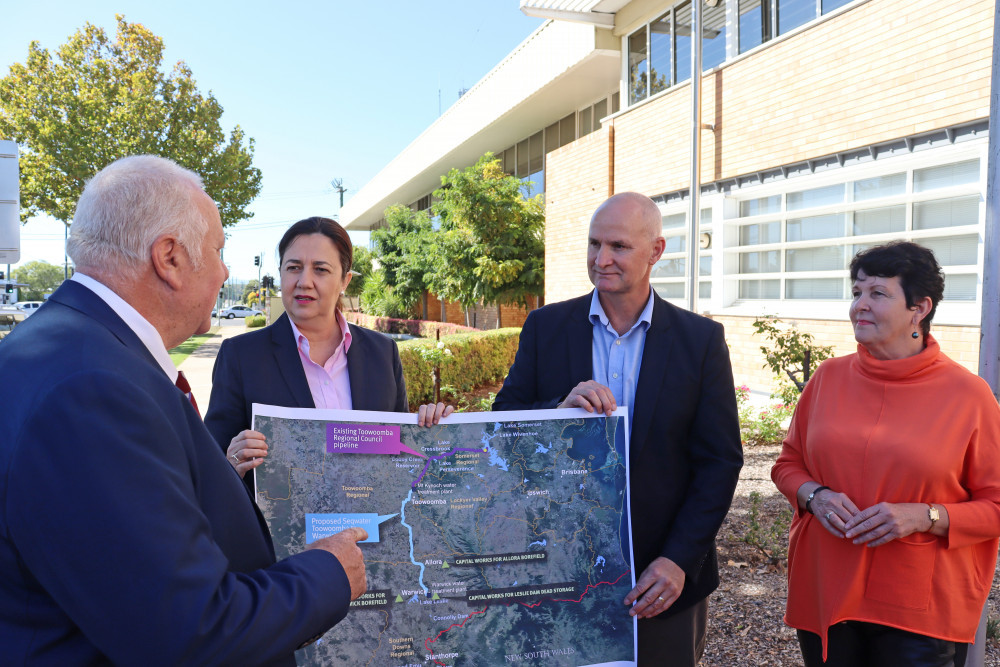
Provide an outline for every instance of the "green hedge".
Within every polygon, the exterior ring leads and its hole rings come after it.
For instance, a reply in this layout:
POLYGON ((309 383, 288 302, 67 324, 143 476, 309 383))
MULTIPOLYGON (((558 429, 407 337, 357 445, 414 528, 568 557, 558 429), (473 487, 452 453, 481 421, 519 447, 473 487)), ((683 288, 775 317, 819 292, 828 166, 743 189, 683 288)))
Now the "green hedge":
MULTIPOLYGON (((496 330, 442 336, 441 341, 452 353, 449 361, 441 366, 442 386, 451 386, 464 393, 481 386, 498 382, 504 378, 513 362, 518 346, 520 328, 505 328, 496 330)), ((433 400, 432 363, 424 359, 420 352, 421 349, 434 348, 436 340, 415 340, 401 341, 398 345, 406 384, 409 404, 415 406, 433 400)))
POLYGON ((264 327, 267 323, 265 315, 256 315, 245 318, 245 324, 246 328, 253 328, 264 327))

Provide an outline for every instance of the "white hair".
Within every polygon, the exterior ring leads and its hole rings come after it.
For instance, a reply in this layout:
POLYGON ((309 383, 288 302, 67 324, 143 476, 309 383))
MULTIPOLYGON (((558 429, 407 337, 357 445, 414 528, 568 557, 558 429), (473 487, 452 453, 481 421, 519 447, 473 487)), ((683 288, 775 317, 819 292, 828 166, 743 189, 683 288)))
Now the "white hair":
POLYGON ((67 242, 67 253, 77 266, 90 266, 135 276, 150 261, 149 252, 155 239, 165 234, 173 234, 187 251, 196 269, 200 267, 202 241, 206 232, 206 222, 193 201, 194 193, 202 189, 202 180, 199 175, 167 159, 151 155, 139 155, 120 159, 105 167, 89 180, 78 202, 67 242))

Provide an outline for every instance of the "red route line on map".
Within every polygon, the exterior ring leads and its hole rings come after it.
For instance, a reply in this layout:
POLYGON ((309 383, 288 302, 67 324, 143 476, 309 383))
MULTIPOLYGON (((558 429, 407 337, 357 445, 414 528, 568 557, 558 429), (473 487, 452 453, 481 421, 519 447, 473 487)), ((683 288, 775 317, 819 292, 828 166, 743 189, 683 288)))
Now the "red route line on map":
MULTIPOLYGON (((546 601, 561 602, 579 603, 591 588, 595 588, 602 585, 612 585, 616 584, 626 575, 630 573, 630 570, 626 570, 619 577, 612 581, 603 581, 596 584, 588 584, 579 598, 575 600, 570 599, 566 600, 561 599, 541 600, 538 602, 530 604, 526 603, 516 603, 529 608, 534 608, 546 601)), ((429 653, 434 663, 443 667, 447 667, 445 664, 433 658, 434 653, 429 644, 436 642, 444 634, 457 627, 463 627, 473 616, 485 613, 488 609, 488 605, 484 609, 470 613, 462 623, 452 625, 438 633, 436 637, 425 639, 425 648, 429 653)), ((504 606, 510 606, 505 603, 504 606)))

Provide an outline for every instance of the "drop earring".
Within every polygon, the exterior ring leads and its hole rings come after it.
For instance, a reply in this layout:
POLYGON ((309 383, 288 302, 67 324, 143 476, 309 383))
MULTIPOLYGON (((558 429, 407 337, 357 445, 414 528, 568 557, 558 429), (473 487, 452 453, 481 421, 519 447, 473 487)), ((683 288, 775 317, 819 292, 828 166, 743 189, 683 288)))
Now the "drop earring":
POLYGON ((919 338, 919 334, 917 331, 913 331, 910 336, 914 339, 918 339, 919 338))

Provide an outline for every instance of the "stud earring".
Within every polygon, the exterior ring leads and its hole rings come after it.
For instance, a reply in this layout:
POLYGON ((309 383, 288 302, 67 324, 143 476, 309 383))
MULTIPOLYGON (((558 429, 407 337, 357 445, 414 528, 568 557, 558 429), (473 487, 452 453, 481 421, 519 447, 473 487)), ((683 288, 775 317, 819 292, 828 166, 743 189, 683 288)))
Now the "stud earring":
POLYGON ((919 334, 917 331, 913 331, 910 336, 914 339, 918 339, 919 338, 919 334))

